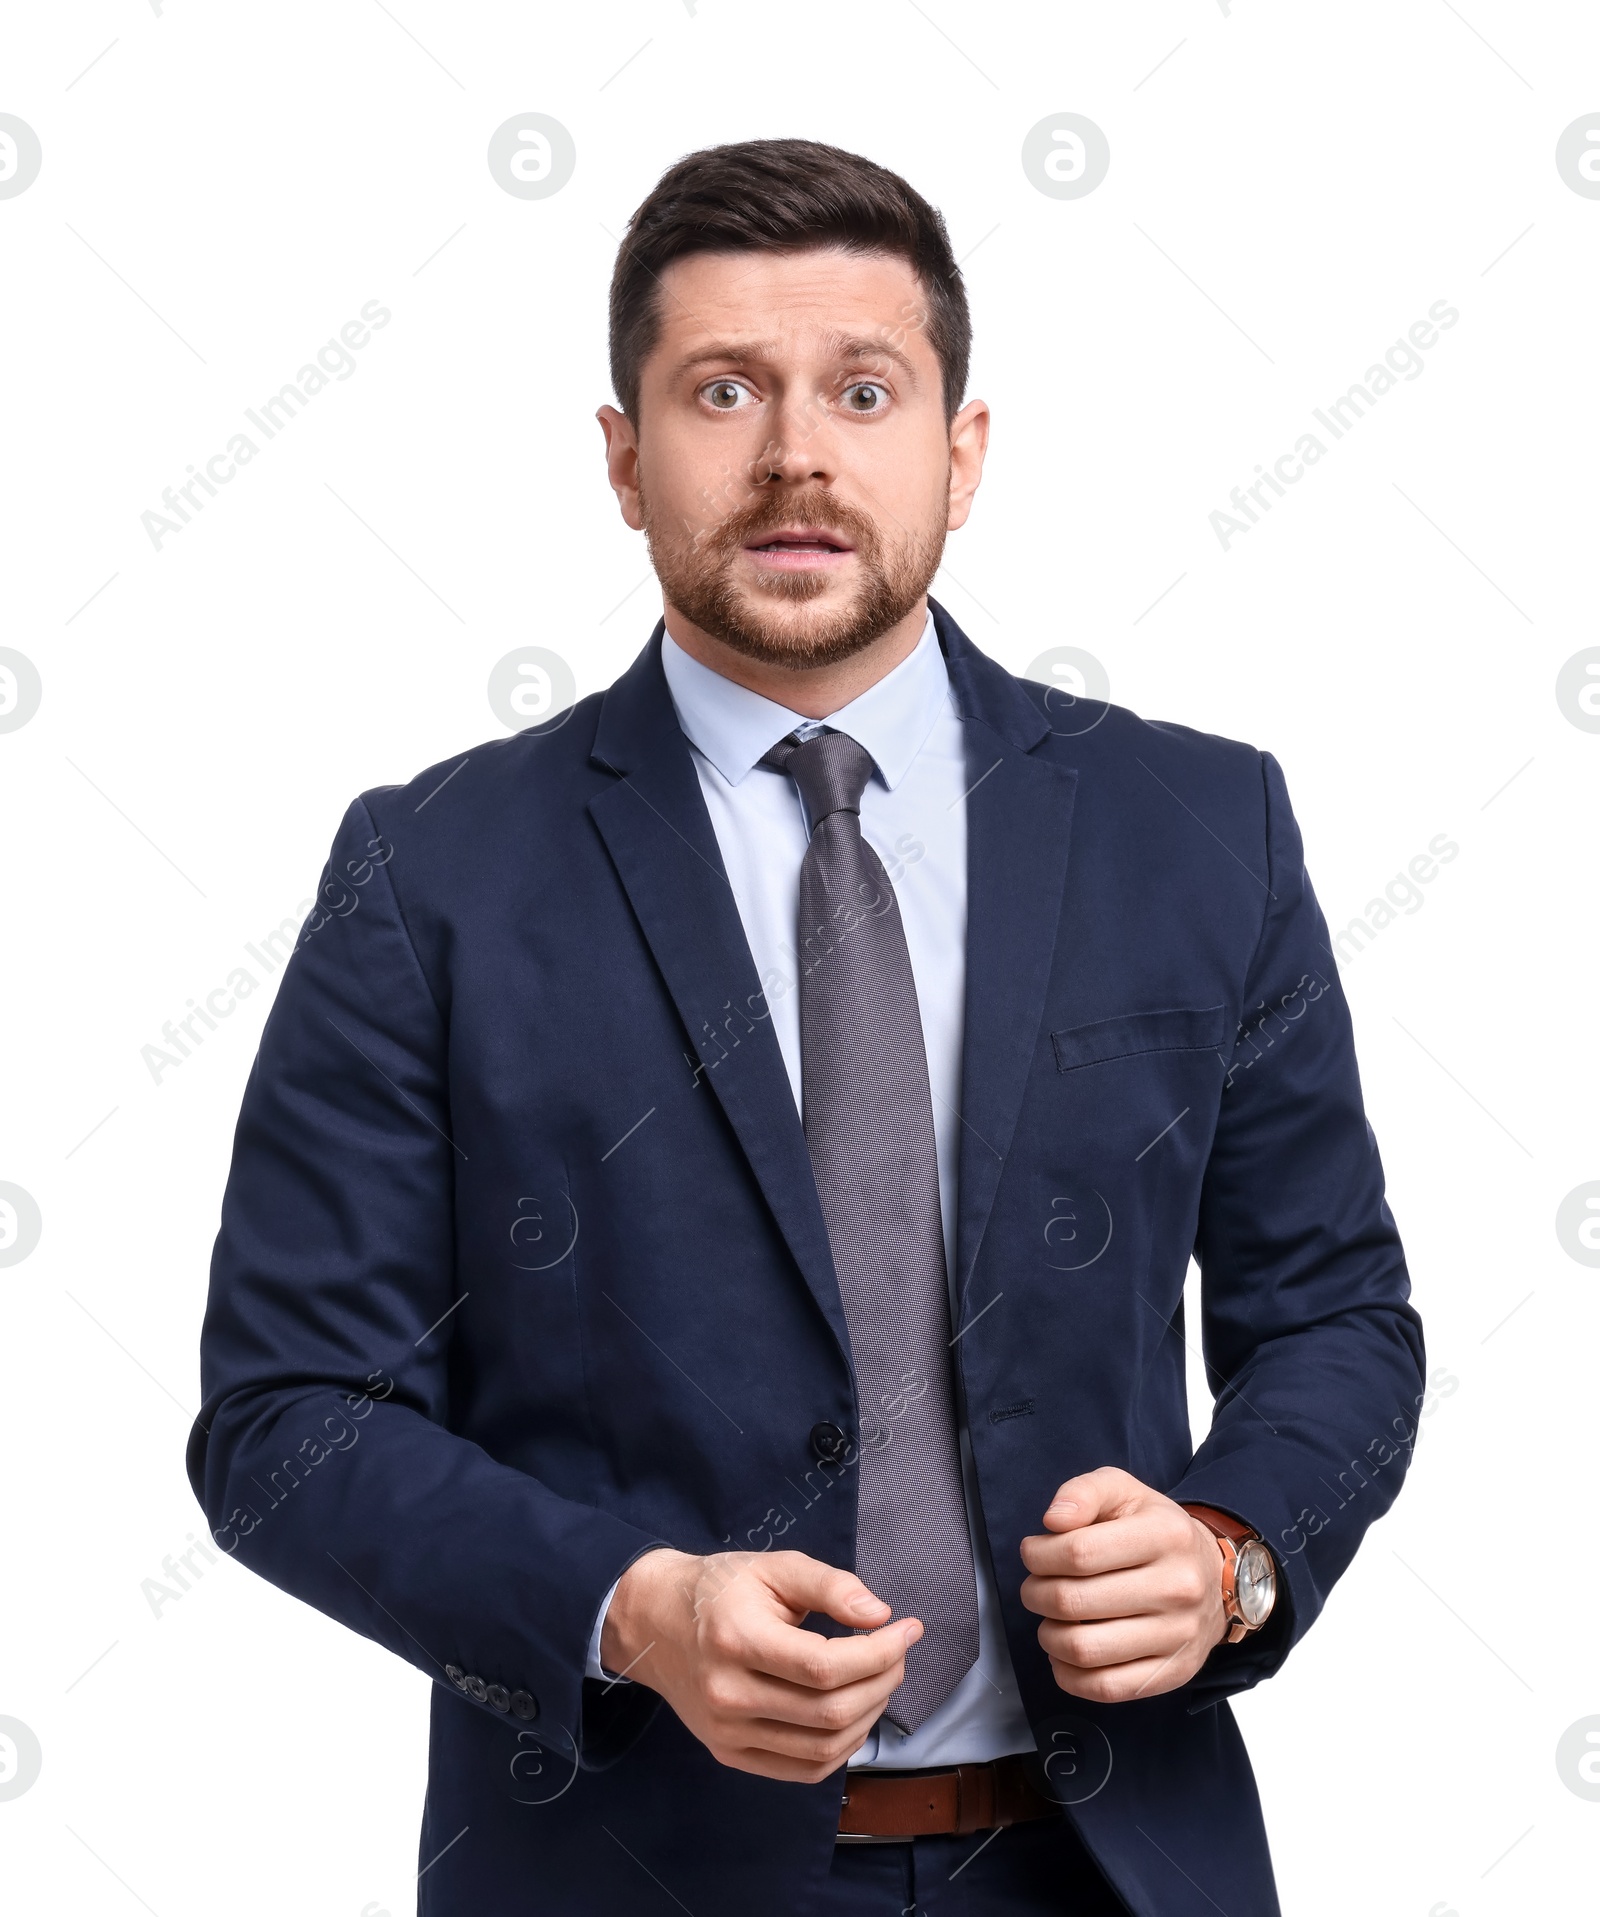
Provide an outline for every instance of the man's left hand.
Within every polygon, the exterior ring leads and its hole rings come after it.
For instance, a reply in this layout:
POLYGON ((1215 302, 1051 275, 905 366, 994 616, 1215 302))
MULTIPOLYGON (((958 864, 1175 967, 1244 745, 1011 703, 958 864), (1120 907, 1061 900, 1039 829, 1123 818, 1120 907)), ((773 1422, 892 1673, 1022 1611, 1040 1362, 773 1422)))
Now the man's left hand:
POLYGON ((1024 1538, 1020 1554, 1030 1574, 1020 1587, 1023 1605, 1044 1619, 1037 1633, 1061 1689, 1089 1701, 1119 1702, 1175 1690, 1195 1674, 1228 1631, 1221 1593, 1221 1553, 1212 1533, 1178 1504, 1120 1469, 1105 1467, 1063 1483, 1044 1515, 1045 1534, 1024 1538))

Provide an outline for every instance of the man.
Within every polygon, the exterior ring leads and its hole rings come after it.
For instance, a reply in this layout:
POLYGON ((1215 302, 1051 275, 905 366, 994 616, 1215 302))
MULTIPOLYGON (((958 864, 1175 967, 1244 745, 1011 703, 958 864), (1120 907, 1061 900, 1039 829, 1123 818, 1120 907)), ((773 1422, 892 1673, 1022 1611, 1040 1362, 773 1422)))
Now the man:
POLYGON ((942 220, 898 177, 836 148, 774 140, 699 152, 673 166, 635 216, 617 262, 610 318, 617 407, 601 408, 611 485, 661 577, 666 617, 623 678, 567 714, 352 805, 266 1030, 244 1104, 215 1262, 190 1475, 223 1548, 436 1679, 419 1897, 425 1912, 1116 1912, 1262 1917, 1278 1908, 1253 1779, 1225 1698, 1275 1672, 1400 1484, 1422 1389, 1422 1340, 1361 1101, 1348 1018, 1278 766, 1256 750, 1022 684, 979 653, 926 591, 981 479, 989 412, 965 396, 969 319, 942 220), (1213 1428, 1192 1453, 1185 1397, 1184 1275, 1200 1263, 1213 1428))

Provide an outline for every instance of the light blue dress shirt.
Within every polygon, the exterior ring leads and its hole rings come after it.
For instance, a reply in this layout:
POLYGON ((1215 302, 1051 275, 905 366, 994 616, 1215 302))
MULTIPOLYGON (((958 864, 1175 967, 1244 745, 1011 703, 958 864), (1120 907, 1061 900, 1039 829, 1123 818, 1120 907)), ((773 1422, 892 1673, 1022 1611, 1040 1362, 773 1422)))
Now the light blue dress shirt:
MULTIPOLYGON (((897 668, 824 722, 866 748, 877 767, 861 801, 861 831, 883 862, 899 904, 917 991, 930 1081, 947 1270, 953 1274, 964 1015, 966 912, 966 770, 963 731, 930 615, 916 648, 897 668)), ((802 1106, 799 969, 796 951, 800 867, 808 844, 808 826, 794 781, 758 764, 768 749, 791 732, 814 732, 818 725, 694 661, 664 633, 661 659, 679 721, 692 747, 695 767, 796 1100, 802 1106)), ((1036 1747, 1018 1695, 989 1564, 977 1529, 975 1479, 969 1435, 961 1428, 961 1458, 978 1584, 979 1660, 942 1704, 909 1736, 882 1719, 852 1763, 852 1768, 908 1769, 984 1761, 1036 1747)), ((609 1592, 592 1636, 587 1674, 605 1677, 597 1655, 609 1592)))

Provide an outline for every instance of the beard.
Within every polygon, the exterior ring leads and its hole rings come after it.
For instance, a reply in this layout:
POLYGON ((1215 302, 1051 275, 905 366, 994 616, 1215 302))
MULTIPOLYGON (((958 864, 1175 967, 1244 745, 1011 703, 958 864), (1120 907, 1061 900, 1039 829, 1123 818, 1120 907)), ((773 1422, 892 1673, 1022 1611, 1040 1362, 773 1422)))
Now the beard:
POLYGON ((949 479, 944 503, 933 526, 890 547, 873 518, 818 486, 791 492, 771 489, 711 528, 683 537, 655 514, 641 486, 640 505, 651 558, 668 604, 706 633, 748 659, 797 671, 836 664, 859 653, 908 616, 928 589, 942 558, 949 479), (814 527, 840 533, 855 550, 858 580, 844 603, 819 609, 809 618, 796 611, 835 589, 827 571, 776 573, 752 585, 734 577, 740 553, 758 535, 796 526, 814 527))

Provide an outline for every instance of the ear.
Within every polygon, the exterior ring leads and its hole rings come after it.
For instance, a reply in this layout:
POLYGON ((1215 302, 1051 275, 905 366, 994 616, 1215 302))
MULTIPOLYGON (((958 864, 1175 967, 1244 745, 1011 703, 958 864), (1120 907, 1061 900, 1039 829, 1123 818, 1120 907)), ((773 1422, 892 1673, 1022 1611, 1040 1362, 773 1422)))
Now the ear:
POLYGON ((628 417, 611 405, 602 405, 596 415, 601 426, 605 441, 608 479, 617 497, 624 521, 633 530, 643 530, 644 524, 639 504, 638 443, 634 426, 628 417))
POLYGON ((950 487, 947 530, 958 530, 967 520, 974 495, 981 480, 989 433, 990 413, 986 403, 977 399, 967 402, 950 424, 950 487))

